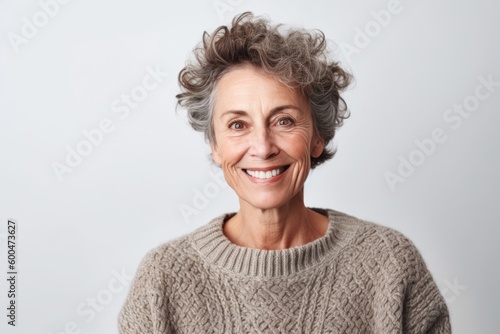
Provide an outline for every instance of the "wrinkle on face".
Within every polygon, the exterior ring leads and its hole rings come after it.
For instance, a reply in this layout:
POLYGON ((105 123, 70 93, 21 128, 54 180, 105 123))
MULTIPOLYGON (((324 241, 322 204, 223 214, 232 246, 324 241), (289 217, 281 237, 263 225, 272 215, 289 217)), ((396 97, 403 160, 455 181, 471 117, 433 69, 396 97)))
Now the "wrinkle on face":
POLYGON ((216 97, 214 106, 213 123, 216 141, 212 145, 213 160, 222 167, 226 180, 242 200, 257 208, 270 208, 286 204, 301 191, 310 169, 311 156, 318 157, 325 146, 315 133, 310 109, 306 97, 297 89, 288 87, 252 66, 248 65, 236 68, 225 74, 219 81, 216 88, 216 97), (283 174, 283 178, 274 184, 256 184, 245 174, 244 169, 270 168, 274 166, 290 166, 283 174))

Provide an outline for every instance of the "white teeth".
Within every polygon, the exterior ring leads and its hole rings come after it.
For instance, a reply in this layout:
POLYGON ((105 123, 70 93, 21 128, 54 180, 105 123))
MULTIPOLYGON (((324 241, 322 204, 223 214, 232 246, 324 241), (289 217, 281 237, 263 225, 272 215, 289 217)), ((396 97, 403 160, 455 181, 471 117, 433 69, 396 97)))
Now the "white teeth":
POLYGON ((246 173, 250 175, 255 178, 262 179, 268 179, 277 175, 281 174, 285 169, 286 168, 283 167, 269 171, 258 171, 246 170, 246 173))

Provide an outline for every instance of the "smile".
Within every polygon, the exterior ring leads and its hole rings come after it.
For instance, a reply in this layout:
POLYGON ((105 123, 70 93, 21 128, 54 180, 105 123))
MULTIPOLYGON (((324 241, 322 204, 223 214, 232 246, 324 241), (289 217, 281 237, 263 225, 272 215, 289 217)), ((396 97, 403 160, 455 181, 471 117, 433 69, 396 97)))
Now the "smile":
POLYGON ((244 169, 244 172, 253 177, 259 179, 268 179, 273 177, 279 175, 285 171, 289 166, 285 166, 276 169, 265 171, 259 171, 257 170, 253 171, 248 169, 244 169))

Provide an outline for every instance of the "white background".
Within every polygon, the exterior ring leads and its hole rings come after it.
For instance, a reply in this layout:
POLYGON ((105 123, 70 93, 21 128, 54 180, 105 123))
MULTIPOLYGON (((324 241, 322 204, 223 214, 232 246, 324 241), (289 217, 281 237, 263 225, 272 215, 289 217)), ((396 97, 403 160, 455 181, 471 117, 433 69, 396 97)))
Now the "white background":
POLYGON ((499 289, 498 248, 499 151, 500 87, 493 87, 489 97, 479 101, 473 97, 480 77, 500 82, 499 3, 493 0, 459 1, 402 0, 384 27, 376 21, 373 13, 387 8, 390 1, 252 1, 248 0, 162 1, 73 1, 62 5, 45 23, 39 1, 0 1, 0 260, 3 278, 7 270, 6 234, 8 217, 18 221, 18 292, 17 327, 6 326, 7 281, 0 279, 1 333, 117 333, 117 315, 126 295, 128 280, 147 251, 161 243, 189 232, 223 212, 237 210, 237 199, 230 189, 214 183, 207 157, 209 150, 201 135, 188 128, 184 111, 175 112, 177 75, 202 32, 230 22, 233 15, 249 10, 278 22, 323 30, 329 39, 345 50, 338 54, 357 80, 346 96, 352 115, 337 135, 338 156, 311 173, 305 189, 307 205, 332 208, 394 228, 406 234, 418 246, 448 302, 454 333, 494 333, 497 326, 499 289), (83 131, 97 128, 103 119, 109 119, 114 129, 59 182, 53 167, 55 161, 64 165, 68 148, 75 149, 86 140, 83 131), (441 128, 446 137, 404 181, 391 188, 383 175, 387 172, 398 173, 399 157, 418 159, 416 140, 428 139, 435 128, 441 128), (127 117, 113 111, 112 102, 140 87, 149 67, 169 73, 127 117), (444 120, 448 109, 469 102, 470 116, 457 123, 444 120), (24 17, 32 23, 37 18, 38 31, 18 44, 12 42, 14 35, 23 38, 24 17), (183 216, 180 209, 189 207, 197 210, 183 216), (122 284, 114 278, 119 272, 126 275, 122 284), (361 44, 363 30, 371 35, 361 44))

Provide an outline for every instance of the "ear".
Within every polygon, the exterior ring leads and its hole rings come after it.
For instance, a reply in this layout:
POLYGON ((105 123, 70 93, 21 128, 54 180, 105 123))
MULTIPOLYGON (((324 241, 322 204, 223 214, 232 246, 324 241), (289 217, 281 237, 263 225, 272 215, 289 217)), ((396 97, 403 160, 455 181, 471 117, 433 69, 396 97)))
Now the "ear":
POLYGON ((311 150, 311 155, 313 158, 317 158, 321 155, 323 151, 325 146, 323 141, 319 136, 315 135, 315 140, 314 138, 311 150))
POLYGON ((217 144, 215 143, 211 143, 211 149, 212 157, 215 163, 220 166, 221 164, 221 158, 217 149, 217 144))

